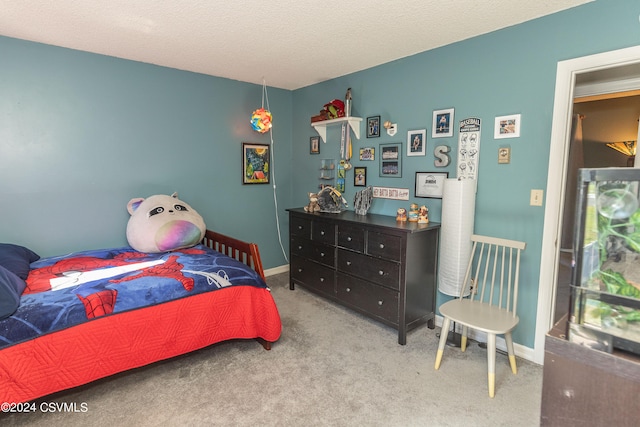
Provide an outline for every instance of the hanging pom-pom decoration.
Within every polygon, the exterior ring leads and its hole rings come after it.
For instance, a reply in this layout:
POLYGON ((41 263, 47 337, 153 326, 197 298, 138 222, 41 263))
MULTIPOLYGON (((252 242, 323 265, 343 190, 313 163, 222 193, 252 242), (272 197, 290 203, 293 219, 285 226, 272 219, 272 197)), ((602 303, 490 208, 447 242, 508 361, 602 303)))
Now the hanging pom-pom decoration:
POLYGON ((267 110, 263 108, 259 108, 252 113, 251 120, 252 129, 260 133, 264 133, 270 130, 272 126, 272 117, 271 113, 267 110))

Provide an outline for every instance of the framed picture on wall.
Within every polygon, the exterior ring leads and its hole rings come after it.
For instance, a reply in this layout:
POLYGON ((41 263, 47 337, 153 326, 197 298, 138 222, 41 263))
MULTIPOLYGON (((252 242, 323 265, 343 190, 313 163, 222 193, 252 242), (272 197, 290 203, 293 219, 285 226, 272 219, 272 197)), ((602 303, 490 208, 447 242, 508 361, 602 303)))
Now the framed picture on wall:
POLYGON ((310 154, 319 154, 320 152, 320 137, 318 136, 313 136, 311 137, 310 138, 310 154))
POLYGON ((366 180, 367 168, 365 167, 354 167, 354 186, 359 187, 365 187, 366 185, 366 180))
POLYGON ((495 117, 494 139, 511 138, 515 138, 520 136, 521 114, 515 114, 513 115, 495 117))
POLYGON ((426 152, 426 128, 421 130, 412 130, 408 131, 407 138, 407 156, 424 156, 426 152))
POLYGON ((380 144, 380 176, 383 177, 400 178, 402 175, 402 156, 401 152, 402 148, 402 143, 380 144))
POLYGON ((435 110, 433 111, 432 132, 432 138, 450 137, 453 136, 454 116, 454 110, 452 107, 451 109, 435 110))
POLYGON ((373 116, 367 118, 367 132, 366 137, 368 138, 379 137, 380 135, 380 116, 373 116))
POLYGON ((375 148, 373 147, 364 147, 359 149, 359 159, 362 161, 374 161, 375 159, 375 148))
POLYGON ((243 184, 268 184, 270 181, 270 146, 267 144, 260 144, 243 142, 242 145, 243 177, 243 184))
POLYGON ((416 172, 415 183, 415 197, 434 198, 442 198, 443 194, 444 181, 448 178, 448 172, 416 172))

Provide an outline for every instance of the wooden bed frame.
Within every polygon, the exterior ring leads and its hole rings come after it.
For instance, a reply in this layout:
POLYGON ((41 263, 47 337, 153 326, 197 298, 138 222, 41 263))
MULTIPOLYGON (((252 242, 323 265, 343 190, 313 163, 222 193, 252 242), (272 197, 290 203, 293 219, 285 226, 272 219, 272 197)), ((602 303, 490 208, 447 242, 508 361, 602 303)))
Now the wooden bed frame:
POLYGON ((243 263, 256 271, 262 278, 266 280, 257 244, 253 243, 249 243, 218 233, 207 229, 203 240, 203 244, 212 249, 222 253, 243 263))
MULTIPOLYGON (((242 241, 210 230, 206 230, 202 243, 206 246, 212 249, 224 254, 241 262, 253 269, 266 281, 262 263, 259 251, 257 244, 242 241)), ((262 345, 265 350, 271 350, 271 342, 258 338, 255 339, 262 345)))

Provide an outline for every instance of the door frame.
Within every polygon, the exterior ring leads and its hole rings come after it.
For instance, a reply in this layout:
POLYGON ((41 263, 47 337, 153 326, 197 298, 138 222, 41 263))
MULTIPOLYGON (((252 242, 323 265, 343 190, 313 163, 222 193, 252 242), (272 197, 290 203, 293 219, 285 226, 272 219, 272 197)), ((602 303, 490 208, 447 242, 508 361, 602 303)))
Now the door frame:
POLYGON ((576 75, 631 64, 640 63, 640 46, 627 48, 558 62, 555 91, 549 162, 548 170, 541 259, 537 314, 533 361, 540 364, 544 364, 544 352, 545 336, 553 325, 559 251, 559 239, 562 223, 562 214, 570 138, 576 75))

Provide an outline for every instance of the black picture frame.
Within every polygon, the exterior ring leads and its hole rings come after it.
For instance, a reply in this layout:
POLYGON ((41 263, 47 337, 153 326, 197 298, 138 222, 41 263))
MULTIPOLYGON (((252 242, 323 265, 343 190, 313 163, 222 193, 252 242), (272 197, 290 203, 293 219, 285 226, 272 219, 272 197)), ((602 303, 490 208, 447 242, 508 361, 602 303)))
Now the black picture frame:
POLYGON ((242 164, 243 184, 270 184, 270 146, 267 144, 263 144, 243 142, 242 145, 242 164))
POLYGON ((366 187, 366 185, 367 167, 363 167, 357 166, 359 167, 354 167, 354 186, 357 187, 366 187))
POLYGON ((380 116, 372 116, 366 118, 367 130, 366 137, 369 138, 380 137, 380 116))
POLYGON ((424 198, 443 198, 443 193, 444 182, 448 177, 448 172, 415 172, 415 197, 424 198))
POLYGON ((318 136, 314 136, 310 137, 310 154, 320 154, 320 137, 318 136))

